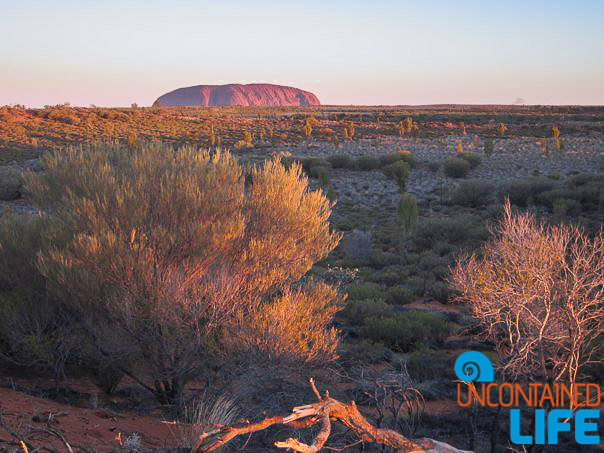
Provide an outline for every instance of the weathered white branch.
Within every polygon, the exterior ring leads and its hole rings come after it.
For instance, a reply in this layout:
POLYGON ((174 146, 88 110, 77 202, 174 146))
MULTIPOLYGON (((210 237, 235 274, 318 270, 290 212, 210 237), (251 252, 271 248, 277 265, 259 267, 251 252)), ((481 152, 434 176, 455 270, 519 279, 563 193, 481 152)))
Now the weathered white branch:
POLYGON ((337 422, 341 423, 357 434, 361 441, 375 443, 396 449, 401 452, 418 452, 435 451, 452 453, 461 451, 447 445, 427 439, 416 441, 412 440, 393 430, 377 428, 368 422, 358 410, 355 403, 346 404, 329 397, 327 392, 325 397, 321 397, 312 379, 311 388, 319 400, 317 403, 295 407, 290 415, 283 417, 274 417, 265 419, 257 423, 231 427, 225 426, 202 435, 193 451, 197 453, 212 452, 223 446, 238 436, 263 430, 277 424, 285 425, 294 428, 302 428, 321 423, 321 429, 312 444, 308 445, 291 438, 283 442, 276 442, 275 445, 280 448, 288 448, 301 453, 315 453, 320 451, 324 446, 331 433, 331 422, 337 422))

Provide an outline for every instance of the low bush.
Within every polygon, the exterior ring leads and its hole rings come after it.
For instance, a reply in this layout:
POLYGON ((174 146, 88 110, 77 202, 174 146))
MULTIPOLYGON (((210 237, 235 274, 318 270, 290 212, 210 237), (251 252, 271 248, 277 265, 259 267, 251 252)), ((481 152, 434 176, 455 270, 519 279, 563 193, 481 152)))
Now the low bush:
POLYGON ((553 214, 562 219, 568 216, 576 216, 582 212, 582 207, 581 203, 574 199, 562 198, 555 198, 552 203, 552 210, 553 214))
POLYGON ((327 159, 310 157, 306 158, 301 158, 293 156, 285 156, 280 159, 281 164, 288 170, 295 164, 299 164, 307 175, 313 178, 318 178, 321 174, 326 172, 328 174, 332 167, 331 163, 327 159))
POLYGON ((432 251, 437 255, 443 257, 447 256, 452 253, 455 249, 453 245, 448 242, 443 240, 444 241, 438 241, 432 245, 432 251))
POLYGON ((469 207, 479 207, 489 204, 493 197, 494 186, 489 182, 478 180, 468 180, 462 182, 452 195, 450 201, 453 204, 469 207))
POLYGON ((321 182, 329 179, 330 167, 324 165, 318 164, 312 166, 308 168, 307 173, 309 177, 317 179, 321 182))
POLYGON ((471 164, 466 160, 458 157, 454 157, 446 160, 444 164, 444 170, 446 175, 453 178, 461 178, 467 175, 471 168, 471 164))
POLYGON ((365 299, 383 300, 385 297, 384 289, 380 286, 374 284, 368 283, 356 283, 351 285, 347 288, 347 292, 349 300, 367 300, 365 299))
POLYGON ((432 245, 440 241, 445 241, 458 247, 463 246, 476 245, 476 241, 485 240, 488 236, 488 232, 485 226, 480 219, 474 216, 466 215, 458 215, 458 216, 446 218, 429 218, 421 220, 412 239, 414 244, 423 249, 431 249, 432 245))
POLYGON ((394 163, 387 166, 382 169, 384 174, 389 178, 393 179, 397 184, 402 193, 404 190, 410 175, 410 167, 406 162, 402 161, 398 161, 394 163))
POLYGON ((469 152, 465 151, 467 152, 462 152, 457 154, 458 157, 467 161, 472 169, 477 167, 481 162, 481 157, 478 153, 469 152))
POLYGON ((521 207, 526 207, 530 204, 533 204, 540 195, 557 187, 559 183, 553 180, 546 178, 531 178, 512 181, 503 187, 501 194, 503 198, 509 198, 511 203, 521 207))
POLYGON ((417 160, 412 154, 405 152, 398 152, 394 153, 379 156, 380 162, 381 167, 387 166, 399 161, 402 161, 408 164, 410 168, 414 168, 417 164, 417 160))
POLYGON ((431 250, 422 253, 418 262, 418 268, 424 271, 428 272, 432 272, 436 269, 444 266, 445 268, 450 264, 447 259, 442 257, 431 250))
POLYGON ((384 316, 378 317, 372 317, 366 320, 360 331, 360 336, 376 341, 380 341, 396 350, 409 351, 416 349, 425 345, 442 343, 450 334, 452 330, 450 323, 441 318, 428 313, 416 312, 408 312, 389 317, 384 316))
POLYGON ((379 271, 373 272, 370 278, 371 282, 380 283, 389 286, 400 284, 404 281, 405 277, 400 266, 390 266, 379 271))
POLYGON ((422 349, 409 354, 406 360, 407 370, 411 378, 418 381, 439 380, 455 379, 454 371, 455 357, 445 351, 441 351, 426 349, 422 349))
POLYGON ((441 281, 437 281, 430 285, 427 291, 429 296, 430 296, 436 300, 443 303, 447 303, 452 295, 452 291, 449 286, 445 283, 441 281))
POLYGON ((601 207, 604 200, 604 176, 583 174, 575 176, 569 180, 562 186, 543 192, 534 198, 534 202, 545 206, 553 211, 556 204, 560 204, 559 200, 563 200, 564 204, 568 204, 567 215, 574 215, 584 211, 598 211, 601 207))
POLYGON ((380 169, 381 165, 380 159, 376 156, 361 156, 356 159, 356 166, 358 170, 365 171, 380 169))
POLYGON ((319 174, 319 169, 324 168, 328 170, 331 169, 331 164, 326 159, 318 158, 305 158, 300 161, 303 169, 306 173, 308 175, 314 178, 317 178, 319 174))
POLYGON ((333 154, 328 157, 327 160, 331 165, 335 169, 341 168, 348 169, 355 169, 355 160, 351 156, 342 154, 333 154))
POLYGON ((346 318, 352 325, 361 325, 367 319, 373 317, 391 316, 393 313, 393 307, 380 299, 365 299, 363 300, 350 300, 342 312, 342 316, 346 318))
MULTIPOLYGON (((383 269, 385 267, 395 265, 400 263, 400 255, 393 253, 386 252, 380 251, 374 251, 372 254, 368 264, 373 268, 377 270, 383 269)), ((385 243, 390 243, 387 241, 381 240, 382 244, 385 243)), ((377 237, 376 240, 377 243, 377 237)))
POLYGON ((393 286, 386 290, 385 299, 388 304, 397 305, 402 305, 410 303, 414 301, 416 297, 414 295, 408 288, 401 286, 393 286))
POLYGON ((414 297, 417 298, 424 296, 429 285, 432 279, 431 276, 425 275, 416 275, 406 278, 405 285, 409 290, 414 297))
POLYGON ((587 185, 591 183, 595 183, 604 184, 604 174, 592 173, 584 173, 575 175, 568 179, 568 184, 572 187, 579 187, 587 185))
POLYGON ((194 450, 199 440, 200 435, 212 429, 217 425, 222 426, 232 424, 238 417, 238 413, 239 409, 236 404, 234 399, 226 394, 217 396, 206 394, 206 392, 187 405, 177 425, 180 441, 179 446, 189 451, 194 450))
POLYGON ((50 120, 72 125, 76 125, 80 123, 80 119, 79 118, 72 109, 62 108, 55 108, 50 110, 46 116, 50 120))

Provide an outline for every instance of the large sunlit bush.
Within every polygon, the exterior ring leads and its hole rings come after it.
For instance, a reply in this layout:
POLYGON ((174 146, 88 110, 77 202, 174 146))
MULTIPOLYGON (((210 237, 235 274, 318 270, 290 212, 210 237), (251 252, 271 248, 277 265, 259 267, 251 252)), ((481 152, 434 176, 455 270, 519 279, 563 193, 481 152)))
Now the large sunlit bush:
POLYGON ((247 175, 237 159, 226 152, 212 152, 186 148, 174 149, 156 143, 131 150, 108 145, 65 149, 42 157, 44 172, 27 176, 27 188, 43 214, 52 219, 53 227, 44 232, 49 246, 39 251, 36 264, 54 296, 60 297, 77 316, 93 344, 107 361, 128 358, 123 370, 155 392, 161 401, 179 400, 184 384, 218 357, 243 355, 252 345, 274 357, 282 355, 304 362, 333 358, 338 336, 328 325, 340 306, 337 292, 321 284, 291 286, 337 245, 340 236, 329 229, 330 203, 320 191, 311 191, 299 165, 287 169, 276 159, 250 169, 247 175))

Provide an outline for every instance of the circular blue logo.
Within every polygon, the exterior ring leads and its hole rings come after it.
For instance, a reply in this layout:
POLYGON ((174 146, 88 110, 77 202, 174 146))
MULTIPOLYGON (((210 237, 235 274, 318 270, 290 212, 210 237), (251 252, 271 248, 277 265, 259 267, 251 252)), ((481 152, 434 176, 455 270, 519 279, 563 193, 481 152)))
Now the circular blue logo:
POLYGON ((456 360, 454 368, 457 378, 465 382, 477 381, 478 382, 492 382, 494 378, 492 363, 486 355, 477 351, 467 351, 460 355, 456 360))

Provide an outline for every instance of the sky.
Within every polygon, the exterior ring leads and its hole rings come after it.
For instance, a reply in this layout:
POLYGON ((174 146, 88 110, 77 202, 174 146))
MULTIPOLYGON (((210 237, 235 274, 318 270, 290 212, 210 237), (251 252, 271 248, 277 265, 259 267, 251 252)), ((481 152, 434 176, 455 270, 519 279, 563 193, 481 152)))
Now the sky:
POLYGON ((294 86, 315 93, 323 104, 353 105, 406 105, 450 103, 487 104, 572 104, 604 105, 604 0, 419 0, 379 1, 330 0, 232 1, 174 0, 170 1, 0 0, 0 105, 17 103, 33 107, 58 104, 110 106, 151 105, 157 97, 174 89, 191 85, 264 82, 294 86))

